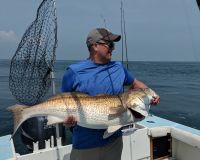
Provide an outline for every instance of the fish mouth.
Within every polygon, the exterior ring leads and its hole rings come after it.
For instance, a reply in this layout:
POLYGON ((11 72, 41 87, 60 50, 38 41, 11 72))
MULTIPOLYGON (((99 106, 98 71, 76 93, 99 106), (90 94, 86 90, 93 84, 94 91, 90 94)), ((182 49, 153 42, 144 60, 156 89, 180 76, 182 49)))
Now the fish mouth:
POLYGON ((128 108, 131 113, 134 117, 140 119, 142 119, 146 116, 144 116, 138 112, 137 112, 130 108, 128 108))

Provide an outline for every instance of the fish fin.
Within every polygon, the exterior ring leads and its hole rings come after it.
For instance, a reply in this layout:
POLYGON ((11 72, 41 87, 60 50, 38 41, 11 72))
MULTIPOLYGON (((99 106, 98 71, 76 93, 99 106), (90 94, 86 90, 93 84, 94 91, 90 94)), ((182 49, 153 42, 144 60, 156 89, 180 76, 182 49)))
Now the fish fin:
POLYGON ((108 94, 98 94, 95 96, 108 96, 108 94))
POLYGON ((48 119, 47 125, 51 125, 61 123, 65 122, 63 121, 65 120, 59 117, 51 116, 47 116, 47 121, 48 119))
POLYGON ((20 125, 24 122, 23 117, 23 110, 27 108, 28 108, 28 106, 22 105, 13 105, 15 106, 8 107, 7 110, 13 113, 14 128, 14 131, 11 138, 13 137, 20 125))
POLYGON ((56 95, 49 98, 48 97, 48 101, 50 101, 62 98, 71 98, 75 97, 79 98, 84 97, 89 97, 89 95, 81 92, 62 92, 64 93, 60 93, 56 95))
POLYGON ((112 135, 123 126, 121 125, 117 125, 115 126, 109 126, 108 128, 104 133, 103 138, 105 139, 111 136, 112 135))
POLYGON ((121 125, 116 125, 114 126, 109 126, 107 130, 108 132, 109 133, 114 132, 118 130, 123 126, 121 125))

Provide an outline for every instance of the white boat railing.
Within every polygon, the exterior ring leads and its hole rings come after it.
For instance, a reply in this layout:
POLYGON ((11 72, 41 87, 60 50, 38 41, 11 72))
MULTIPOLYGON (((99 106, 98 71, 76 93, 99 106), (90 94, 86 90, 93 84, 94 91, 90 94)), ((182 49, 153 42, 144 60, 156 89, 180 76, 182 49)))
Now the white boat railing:
MULTIPOLYGON (((163 159, 174 160, 199 160, 200 154, 200 131, 170 121, 154 116, 149 118, 153 123, 148 126, 147 124, 148 120, 145 120, 145 122, 139 123, 133 128, 126 128, 125 131, 126 136, 123 136, 123 145, 122 160, 151 160, 155 159, 159 157, 159 160, 163 159), (163 140, 164 143, 154 143, 158 140, 163 140), (160 125, 160 121, 163 124, 170 124, 165 126, 160 125), (163 149, 167 151, 158 151, 163 149)), ((10 134, 6 136, 0 137, 0 160, 8 159, 23 160, 41 160, 45 159, 52 160, 58 159, 63 160, 69 160, 72 145, 62 146, 61 142, 61 138, 57 138, 57 145, 55 148, 53 138, 52 136, 50 140, 46 141, 46 149, 38 149, 38 143, 34 143, 34 149, 33 153, 24 155, 20 155, 15 152, 15 148, 10 134)))

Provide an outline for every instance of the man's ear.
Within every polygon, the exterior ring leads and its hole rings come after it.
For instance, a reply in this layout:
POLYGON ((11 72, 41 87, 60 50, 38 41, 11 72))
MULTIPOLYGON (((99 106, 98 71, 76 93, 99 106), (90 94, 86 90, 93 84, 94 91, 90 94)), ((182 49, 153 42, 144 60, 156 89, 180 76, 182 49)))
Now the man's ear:
POLYGON ((98 46, 96 45, 98 44, 93 44, 92 49, 95 51, 97 51, 98 46))

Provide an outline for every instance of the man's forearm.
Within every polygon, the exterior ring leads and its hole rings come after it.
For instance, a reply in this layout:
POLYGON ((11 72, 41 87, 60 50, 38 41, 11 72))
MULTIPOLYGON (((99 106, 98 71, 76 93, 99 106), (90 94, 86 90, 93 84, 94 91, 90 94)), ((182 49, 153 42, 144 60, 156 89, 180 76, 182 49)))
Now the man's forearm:
POLYGON ((139 88, 148 88, 148 86, 144 84, 144 83, 140 81, 135 79, 130 87, 130 89, 139 88))

